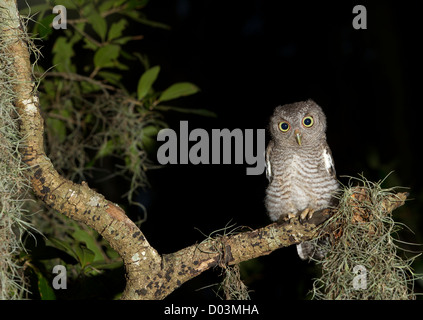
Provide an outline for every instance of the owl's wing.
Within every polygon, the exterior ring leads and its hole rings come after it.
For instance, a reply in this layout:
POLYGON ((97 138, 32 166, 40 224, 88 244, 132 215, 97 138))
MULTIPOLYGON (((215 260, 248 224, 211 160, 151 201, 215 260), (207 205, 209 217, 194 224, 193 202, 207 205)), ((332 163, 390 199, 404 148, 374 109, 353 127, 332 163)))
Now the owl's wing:
POLYGON ((265 160, 266 172, 266 176, 269 181, 272 181, 272 170, 270 158, 270 155, 272 151, 274 145, 274 141, 272 140, 270 140, 265 152, 265 160))
POLYGON ((336 178, 336 173, 333 159, 332 154, 330 148, 326 145, 323 149, 323 156, 324 166, 326 170, 329 174, 335 178, 336 178))

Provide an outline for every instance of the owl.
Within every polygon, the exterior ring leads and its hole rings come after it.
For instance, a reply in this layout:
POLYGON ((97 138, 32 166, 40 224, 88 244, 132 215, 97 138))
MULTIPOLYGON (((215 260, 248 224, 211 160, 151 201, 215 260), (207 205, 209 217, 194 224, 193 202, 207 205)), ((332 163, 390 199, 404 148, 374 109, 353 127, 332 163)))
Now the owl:
MULTIPOLYGON (((266 189, 265 204, 269 216, 272 221, 282 221, 291 217, 301 215, 302 219, 309 219, 314 212, 332 206, 335 201, 334 195, 339 188, 331 151, 326 140, 326 117, 321 107, 312 100, 308 100, 276 107, 270 121, 269 128, 271 139, 266 149, 266 175, 270 183, 266 189)), ((311 258, 322 259, 324 254, 316 249, 312 241, 297 244, 297 250, 301 259, 306 260, 311 258)))

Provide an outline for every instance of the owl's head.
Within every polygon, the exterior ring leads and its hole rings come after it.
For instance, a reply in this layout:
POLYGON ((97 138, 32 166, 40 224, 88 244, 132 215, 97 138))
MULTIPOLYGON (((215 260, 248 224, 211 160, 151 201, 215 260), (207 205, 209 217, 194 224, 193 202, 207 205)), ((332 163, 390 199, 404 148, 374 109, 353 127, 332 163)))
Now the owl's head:
POLYGON ((280 144, 284 146, 300 147, 309 145, 313 145, 317 142, 326 139, 325 130, 326 132, 326 118, 320 106, 319 106, 312 100, 308 100, 276 107, 272 116, 269 129, 273 139, 276 144, 280 144))

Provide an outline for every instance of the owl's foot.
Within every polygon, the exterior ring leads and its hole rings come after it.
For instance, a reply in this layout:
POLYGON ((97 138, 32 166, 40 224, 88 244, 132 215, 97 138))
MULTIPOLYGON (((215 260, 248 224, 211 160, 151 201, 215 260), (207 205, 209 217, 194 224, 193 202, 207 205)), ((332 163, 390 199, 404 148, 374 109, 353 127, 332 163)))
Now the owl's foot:
POLYGON ((278 223, 289 223, 290 220, 296 217, 297 216, 293 213, 289 213, 287 214, 286 214, 282 216, 280 216, 279 220, 278 218, 278 223))
POLYGON ((287 218, 289 220, 296 217, 297 216, 293 213, 288 213, 287 218))
POLYGON ((313 216, 314 210, 310 209, 311 208, 307 208, 302 212, 301 212, 300 216, 300 220, 304 221, 307 220, 311 219, 313 216))

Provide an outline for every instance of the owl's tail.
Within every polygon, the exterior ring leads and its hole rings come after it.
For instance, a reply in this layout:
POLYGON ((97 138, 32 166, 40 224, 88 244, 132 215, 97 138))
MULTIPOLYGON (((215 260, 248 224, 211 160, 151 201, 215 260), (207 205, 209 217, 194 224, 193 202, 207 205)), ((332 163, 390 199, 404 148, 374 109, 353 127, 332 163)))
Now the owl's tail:
POLYGON ((317 260, 321 260, 325 257, 328 252, 328 245, 329 243, 327 238, 322 238, 320 239, 303 242, 299 244, 297 244, 297 250, 299 257, 303 260, 310 260, 312 259, 317 260))

